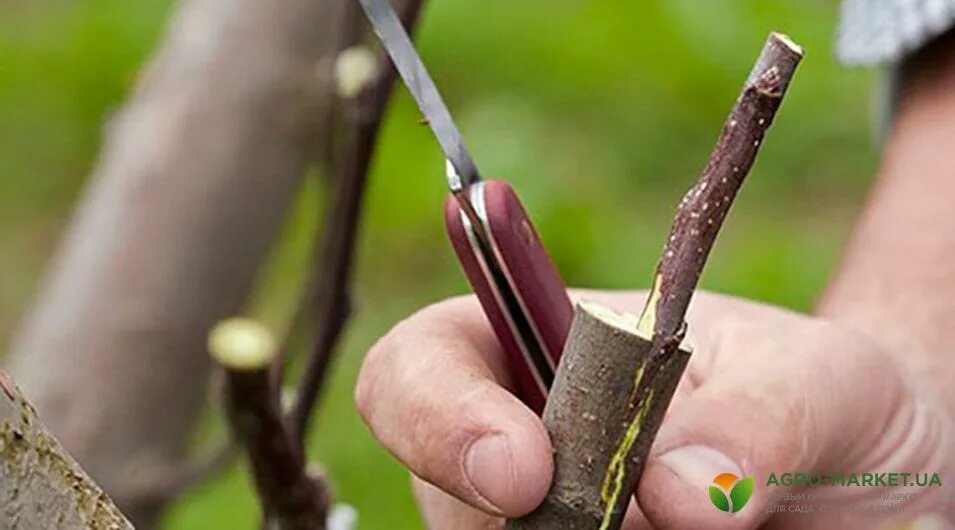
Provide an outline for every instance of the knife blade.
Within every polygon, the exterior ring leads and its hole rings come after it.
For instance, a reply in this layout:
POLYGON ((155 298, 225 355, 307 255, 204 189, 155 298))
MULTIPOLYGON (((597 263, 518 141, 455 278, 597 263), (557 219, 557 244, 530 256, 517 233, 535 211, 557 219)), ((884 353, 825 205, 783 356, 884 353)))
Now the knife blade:
POLYGON ((479 172, 459 131, 452 118, 448 109, 413 45, 409 35, 400 21, 396 13, 387 0, 359 0, 374 29, 399 73, 435 135, 450 166, 446 172, 449 187, 452 192, 457 194, 481 179, 479 172))
POLYGON ((446 158, 446 176, 454 201, 446 204, 445 218, 449 236, 460 263, 506 355, 519 397, 538 414, 542 411, 573 313, 565 287, 517 196, 506 182, 495 180, 484 182, 448 109, 413 45, 410 38, 388 0, 359 0, 375 31, 434 134, 446 158))

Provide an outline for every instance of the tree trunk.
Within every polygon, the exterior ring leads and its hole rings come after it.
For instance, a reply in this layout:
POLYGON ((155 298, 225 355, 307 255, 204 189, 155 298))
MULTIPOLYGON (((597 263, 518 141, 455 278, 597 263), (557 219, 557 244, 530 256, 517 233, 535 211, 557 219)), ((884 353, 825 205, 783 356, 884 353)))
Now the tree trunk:
POLYGON ((204 346, 208 329, 217 321, 240 311, 259 267, 328 124, 326 116, 334 87, 330 69, 343 0, 184 0, 150 66, 145 70, 129 102, 110 125, 103 150, 41 295, 11 348, 12 371, 55 434, 140 528, 151 526, 167 499, 155 490, 183 460, 187 438, 202 406, 210 365, 204 346))
POLYGON ((11 530, 129 530, 133 528, 108 497, 83 471, 39 421, 34 410, 4 373, 0 371, 0 528, 11 530))

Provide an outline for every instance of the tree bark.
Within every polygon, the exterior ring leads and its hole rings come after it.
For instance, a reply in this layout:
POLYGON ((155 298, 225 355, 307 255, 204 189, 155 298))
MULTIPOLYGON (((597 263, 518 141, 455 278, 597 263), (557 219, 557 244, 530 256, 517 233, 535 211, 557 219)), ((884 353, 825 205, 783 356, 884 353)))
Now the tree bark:
POLYGON ((119 511, 106 494, 94 483, 39 421, 34 410, 7 376, 0 370, 0 528, 11 530, 132 530, 132 526, 119 511))
POLYGON ((584 302, 577 306, 575 316, 543 415, 555 452, 555 475, 552 488, 541 506, 525 518, 509 522, 510 530, 534 529, 590 530, 603 527, 606 509, 614 505, 617 496, 624 495, 629 499, 624 482, 628 477, 642 469, 651 444, 691 353, 680 349, 654 374, 646 370, 652 353, 651 342, 635 333, 636 317, 629 318, 592 303, 584 302), (630 398, 637 392, 643 377, 653 382, 648 396, 633 413, 637 420, 633 422, 623 421, 621 411, 627 411, 635 405, 630 398), (619 445, 620 440, 629 440, 628 444, 619 445))
POLYGON ((327 131, 326 111, 332 100, 331 55, 343 0, 184 0, 166 35, 165 41, 142 76, 128 104, 111 123, 100 158, 37 303, 14 342, 11 354, 12 369, 52 431, 140 527, 150 527, 168 498, 151 494, 182 463, 187 439, 203 403, 210 366, 204 343, 208 330, 217 320, 238 313, 320 139, 327 131))
POLYGON ((690 355, 679 348, 686 331, 685 314, 711 249, 735 197, 751 167, 803 53, 801 48, 784 35, 771 33, 732 110, 700 179, 681 201, 654 277, 654 284, 643 311, 630 334, 620 318, 607 311, 580 307, 567 341, 555 384, 545 407, 544 420, 555 447, 555 480, 543 504, 528 516, 507 522, 510 530, 619 530, 631 497, 637 488, 650 447, 690 355))
POLYGON ((644 335, 666 338, 679 333, 684 324, 684 316, 713 245, 732 204, 752 166, 803 54, 803 50, 786 36, 773 32, 767 40, 732 109, 706 165, 697 182, 686 194, 680 203, 654 277, 654 285, 638 324, 644 335))

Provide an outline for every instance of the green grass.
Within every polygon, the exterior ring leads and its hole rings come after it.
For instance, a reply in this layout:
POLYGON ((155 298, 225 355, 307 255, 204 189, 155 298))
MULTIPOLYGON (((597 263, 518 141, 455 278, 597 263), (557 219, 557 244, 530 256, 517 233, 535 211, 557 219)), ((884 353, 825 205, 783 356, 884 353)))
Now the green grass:
MULTIPOLYGON (((508 178, 518 190, 567 281, 573 285, 613 288, 645 288, 667 230, 674 206, 703 165, 722 122, 768 30, 784 29, 807 48, 808 53, 750 180, 728 222, 703 281, 704 287, 803 309, 810 308, 831 269, 874 165, 869 116, 869 72, 841 70, 830 56, 835 13, 830 3, 757 0, 712 3, 689 0, 622 2, 605 0, 560 2, 488 0, 484 2, 433 2, 427 9, 420 33, 421 50, 485 173, 508 178)), ((104 124, 129 91, 139 68, 159 39, 170 7, 167 1, 49 0, 6 6, 0 14, 0 210, 5 228, 0 238, 0 338, 8 339, 39 284, 40 276, 96 156, 104 124)), ((358 507, 362 529, 420 529, 404 470, 367 434, 351 404, 351 392, 363 352, 391 325, 425 303, 468 290, 443 235, 441 204, 444 198, 441 154, 403 89, 389 111, 374 168, 360 250, 356 292, 359 311, 348 332, 312 436, 311 455, 327 469, 340 499, 358 507)), ((243 471, 239 467, 183 498, 167 517, 167 529, 254 528, 258 512, 243 471)), ((294 298, 318 208, 306 201, 294 220, 253 304, 266 318, 283 322, 294 298)))

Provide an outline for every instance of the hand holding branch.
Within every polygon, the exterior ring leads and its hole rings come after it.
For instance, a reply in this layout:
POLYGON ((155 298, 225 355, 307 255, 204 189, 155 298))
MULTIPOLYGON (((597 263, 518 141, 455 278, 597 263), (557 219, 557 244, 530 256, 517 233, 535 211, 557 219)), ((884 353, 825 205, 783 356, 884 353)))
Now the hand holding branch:
POLYGON ((556 452, 554 484, 541 506, 527 517, 512 521, 507 528, 535 530, 619 529, 630 499, 635 492, 651 446, 691 354, 680 348, 686 330, 685 315, 710 251, 732 203, 750 168, 803 53, 800 47, 784 36, 773 32, 768 39, 730 115, 700 179, 682 200, 654 277, 653 287, 637 326, 628 326, 623 318, 594 306, 580 305, 543 418, 556 452))

